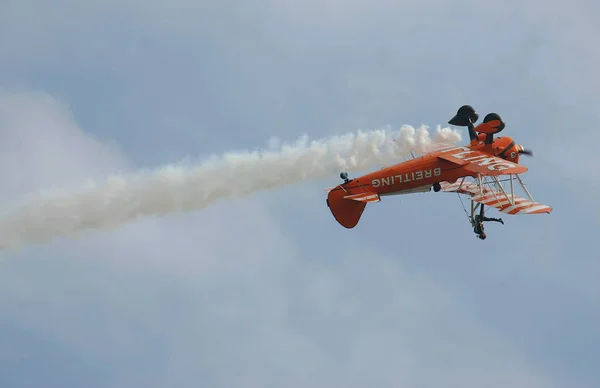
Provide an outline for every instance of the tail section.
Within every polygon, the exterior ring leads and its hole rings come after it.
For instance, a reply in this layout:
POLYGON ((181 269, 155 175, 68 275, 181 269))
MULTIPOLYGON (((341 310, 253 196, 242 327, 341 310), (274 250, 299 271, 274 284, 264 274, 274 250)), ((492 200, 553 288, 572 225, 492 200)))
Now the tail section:
POLYGON ((329 191, 327 199, 327 204, 335 219, 344 227, 350 229, 355 227, 359 221, 368 202, 375 202, 379 201, 379 196, 375 193, 366 192, 360 188, 360 193, 355 189, 350 192, 346 190, 341 186, 339 186, 329 191))

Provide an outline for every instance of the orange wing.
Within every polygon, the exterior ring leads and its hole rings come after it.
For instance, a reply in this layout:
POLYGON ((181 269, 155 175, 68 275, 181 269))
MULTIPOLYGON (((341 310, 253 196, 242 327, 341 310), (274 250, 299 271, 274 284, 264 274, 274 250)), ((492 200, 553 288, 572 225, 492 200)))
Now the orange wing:
POLYGON ((529 170, 527 167, 478 151, 469 149, 464 149, 437 155, 440 159, 462 167, 472 172, 480 174, 484 176, 495 176, 502 175, 521 174, 529 170))

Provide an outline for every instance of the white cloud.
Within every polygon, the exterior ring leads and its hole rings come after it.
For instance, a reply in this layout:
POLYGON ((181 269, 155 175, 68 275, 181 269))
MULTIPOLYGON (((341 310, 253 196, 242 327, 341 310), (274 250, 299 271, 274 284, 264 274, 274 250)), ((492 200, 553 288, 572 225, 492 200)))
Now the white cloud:
MULTIPOLYGON (((29 249, 3 267, 2 306, 10 305, 4 324, 21 316, 31 335, 68 343, 73 353, 126 385, 140 380, 200 381, 211 387, 232 369, 266 383, 264 364, 271 360, 281 375, 293 376, 300 369, 280 355, 305 338, 310 341, 295 360, 326 382, 349 373, 345 366, 367 363, 366 347, 381 355, 362 379, 393 376, 401 360, 415 363, 414 376, 436 378, 432 368, 443 366, 432 349, 445 349, 452 334, 471 345, 455 357, 457 369, 442 371, 452 383, 452 372, 482 378, 466 368, 475 365, 489 372, 488 379, 501 376, 523 381, 545 375, 568 380, 571 386, 598 385, 596 368, 588 360, 596 359, 598 340, 593 323, 599 321, 593 252, 594 230, 580 190, 595 205, 594 191, 576 162, 568 166, 570 175, 552 167, 565 155, 586 165, 582 143, 570 144, 560 137, 566 127, 592 131, 598 116, 593 75, 599 49, 589 41, 599 34, 593 19, 598 7, 595 2, 497 2, 344 2, 344 13, 336 1, 221 3, 143 1, 74 3, 70 1, 47 3, 32 0, 6 2, 0 17, 0 82, 41 86, 68 99, 85 129, 114 136, 138 160, 143 152, 150 164, 179 159, 184 152, 218 152, 261 145, 272 135, 291 140, 304 130, 314 137, 389 124, 435 124, 446 121, 461 103, 473 103, 481 113, 497 109, 510 124, 504 132, 535 151, 526 180, 534 196, 556 208, 551 217, 508 219, 507 226, 490 226, 490 239, 478 246, 462 218, 458 200, 429 196, 398 199, 369 210, 360 230, 349 234, 337 230, 321 199, 289 190, 296 195, 259 197, 249 201, 225 203, 193 215, 139 221, 108 233, 90 233, 77 243, 70 241, 29 249), (337 243, 380 247, 397 252, 401 233, 406 231, 400 263, 389 270, 399 278, 379 280, 386 260, 366 254, 370 269, 356 262, 343 268, 334 265, 350 256, 337 243), (316 307, 320 300, 335 300, 373 315, 344 320, 316 307), (486 343, 507 361, 496 375, 478 352, 486 343), (426 300, 407 319, 408 306, 389 295, 396 293, 426 300), (459 246, 465 252, 435 253, 426 249, 435 237, 435 246, 459 246), (307 321, 285 320, 289 310, 306 310, 307 321), (262 211, 261 203, 282 202, 277 213, 262 211), (322 276, 328 276, 309 296, 307 284, 322 276), (413 284, 402 276, 423 273, 424 280, 413 284), (223 312, 212 300, 218 296, 229 309, 223 312), (280 230, 272 218, 286 219, 280 230), (308 253, 288 254, 309 245, 308 253), (153 372, 145 376, 131 376, 141 370, 153 372), (330 343, 316 336, 329 334, 330 343), (387 306, 387 319, 378 319, 387 306)), ((47 137, 56 153, 30 152, 37 162, 5 160, 6 197, 35 188, 128 167, 118 154, 82 134, 77 147, 60 148, 67 140, 47 137), (26 163, 21 175, 10 169, 17 163, 26 163)), ((31 358, 37 353, 19 342, 31 358)))
MULTIPOLYGON (((220 204, 195 214, 140 221, 107 233, 90 233, 78 241, 65 241, 29 248, 19 254, 5 256, 0 277, 0 303, 3 324, 24 330, 67 348, 70 356, 104 371, 112 387, 134 382, 152 386, 186 386, 193 384, 234 387, 239 386, 395 386, 399 383, 412 386, 466 385, 549 387, 551 381, 521 356, 518 345, 483 326, 451 288, 436 283, 425 274, 407 272, 400 263, 368 252, 328 248, 323 242, 322 257, 307 258, 299 254, 256 200, 220 204)), ((36 93, 3 94, 4 105, 16 108, 13 112, 38 112, 44 121, 17 115, 2 124, 2 131, 17 149, 3 161, 12 166, 25 156, 34 161, 19 174, 8 174, 4 187, 36 187, 49 181, 69 181, 126 165, 124 157, 77 129, 64 107, 47 97, 36 93), (41 144, 51 144, 50 151, 42 152, 41 144), (20 127, 18 136, 12 131, 20 127)), ((36 349, 17 343, 18 348, 2 356, 15 363, 28 362, 29 372, 39 370, 42 360, 35 359, 36 349)), ((80 371, 56 368, 53 373, 77 376, 80 371)), ((15 373, 9 375, 15 382, 24 377, 15 373)))
POLYGON ((468 101, 481 110, 500 110, 513 128, 517 116, 531 116, 524 126, 536 126, 540 119, 532 114, 547 115, 566 105, 573 105, 574 116, 581 116, 581 110, 597 115, 592 101, 596 89, 588 67, 598 62, 598 49, 585 37, 598 35, 598 26, 593 23, 595 4, 575 0, 565 9, 560 2, 500 2, 492 5, 471 1, 448 3, 437 1, 426 2, 352 1, 344 3, 344 12, 339 12, 340 2, 244 2, 140 1, 135 0, 79 3, 66 0, 50 3, 29 0, 9 2, 0 16, 0 79, 12 84, 32 81, 57 90, 90 113, 84 118, 105 131, 116 131, 114 123, 127 122, 127 130, 117 134, 126 147, 147 160, 171 160, 185 153, 261 144, 274 133, 288 139, 304 131, 313 136, 390 124, 434 125, 445 122, 456 107, 468 101), (216 131, 227 131, 235 136, 220 136, 216 131))
POLYGON ((77 126, 71 113, 64 103, 44 93, 20 89, 18 90, 4 90, 0 92, 0 167, 0 197, 6 199, 27 193, 31 191, 80 183, 84 179, 99 177, 128 169, 128 162, 118 151, 116 147, 101 143, 91 135, 83 133, 77 126))

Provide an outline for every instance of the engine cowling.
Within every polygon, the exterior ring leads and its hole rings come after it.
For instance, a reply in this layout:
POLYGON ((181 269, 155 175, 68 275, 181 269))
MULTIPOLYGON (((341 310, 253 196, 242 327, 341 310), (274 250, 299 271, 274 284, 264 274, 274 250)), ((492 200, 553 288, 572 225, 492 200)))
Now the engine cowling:
POLYGON ((494 154, 497 156, 509 161, 516 163, 518 163, 520 155, 519 152, 519 145, 516 144, 512 138, 508 137, 499 137, 494 140, 493 145, 494 154))
POLYGON ((499 137, 494 140, 492 147, 495 155, 513 163, 518 163, 519 161, 520 155, 525 155, 532 156, 533 152, 525 148, 521 145, 515 143, 511 137, 499 137))

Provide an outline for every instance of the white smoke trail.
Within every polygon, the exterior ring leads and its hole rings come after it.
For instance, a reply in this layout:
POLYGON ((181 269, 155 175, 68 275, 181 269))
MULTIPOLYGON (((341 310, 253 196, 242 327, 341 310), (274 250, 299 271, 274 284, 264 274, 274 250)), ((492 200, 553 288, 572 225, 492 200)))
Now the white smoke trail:
POLYGON ((231 152, 194 166, 169 165, 153 171, 127 176, 113 176, 102 182, 92 182, 78 189, 39 193, 31 195, 0 213, 0 246, 4 248, 15 247, 26 243, 46 241, 54 237, 74 235, 87 229, 115 227, 141 216, 157 215, 180 211, 190 211, 205 207, 220 199, 245 196, 260 190, 266 190, 300 182, 307 179, 321 179, 343 171, 351 172, 378 166, 398 163, 412 151, 419 153, 427 152, 435 143, 457 143, 462 138, 457 131, 438 127, 432 139, 426 127, 417 128, 404 126, 397 131, 385 130, 361 131, 331 138, 309 141, 307 137, 302 137, 295 143, 252 152, 231 152))

